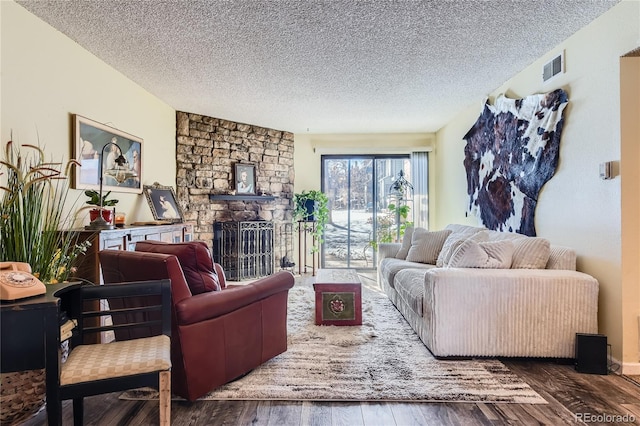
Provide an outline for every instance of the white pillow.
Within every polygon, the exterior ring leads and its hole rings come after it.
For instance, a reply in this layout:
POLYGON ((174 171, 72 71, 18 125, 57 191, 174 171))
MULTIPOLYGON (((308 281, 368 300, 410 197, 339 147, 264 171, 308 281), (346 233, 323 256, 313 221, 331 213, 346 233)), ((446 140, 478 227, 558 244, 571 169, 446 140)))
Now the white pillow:
MULTIPOLYGON (((455 240, 450 246, 447 253, 444 255, 443 262, 443 267, 447 267, 449 265, 452 256, 456 251, 464 242, 468 240, 472 240, 476 242, 485 242, 489 240, 489 235, 487 231, 480 231, 464 239, 455 240)), ((442 251, 444 251, 445 249, 444 245, 442 251)), ((438 259, 440 261, 440 255, 438 259)), ((452 238, 450 236, 448 239, 452 238)), ((446 247, 446 240, 445 245, 446 247)))
POLYGON ((411 246, 413 231, 414 233, 414 227, 407 227, 404 234, 401 248, 396 255, 395 258, 404 260, 407 256, 409 250, 411 246))
POLYGON ((534 237, 527 237, 512 241, 515 247, 511 269, 545 269, 551 253, 550 242, 544 238, 534 237))
POLYGON ((422 228, 416 228, 413 232, 411 242, 411 246, 407 254, 406 260, 409 261, 434 265, 445 241, 452 231, 446 230, 430 232, 422 228))
POLYGON ((441 267, 445 266, 444 261, 445 257, 450 257, 451 251, 451 247, 458 242, 462 242, 482 230, 481 228, 473 227, 463 227, 462 230, 457 231, 453 231, 446 240, 438 257, 436 263, 436 267, 441 267))
POLYGON ((514 246, 513 242, 508 240, 502 241, 477 242, 472 239, 468 239, 460 244, 452 254, 448 267, 469 268, 510 269, 514 250, 514 246))

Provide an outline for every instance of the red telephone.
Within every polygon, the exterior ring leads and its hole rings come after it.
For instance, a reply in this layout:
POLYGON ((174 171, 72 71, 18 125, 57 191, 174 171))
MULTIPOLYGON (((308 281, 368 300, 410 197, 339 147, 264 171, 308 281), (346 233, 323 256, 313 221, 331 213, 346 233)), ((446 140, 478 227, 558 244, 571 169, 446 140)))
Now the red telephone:
POLYGON ((31 274, 31 268, 28 263, 18 262, 0 262, 0 300, 6 300, 10 301, 44 294, 46 293, 46 287, 41 281, 31 274))

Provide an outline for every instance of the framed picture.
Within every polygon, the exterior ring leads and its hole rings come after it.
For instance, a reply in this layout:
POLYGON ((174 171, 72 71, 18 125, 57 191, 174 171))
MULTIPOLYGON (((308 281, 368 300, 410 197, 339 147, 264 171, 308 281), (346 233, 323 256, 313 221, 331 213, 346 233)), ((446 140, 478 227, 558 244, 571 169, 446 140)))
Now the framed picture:
POLYGON ((74 171, 73 188, 78 189, 99 189, 100 160, 102 161, 103 189, 118 192, 127 192, 142 193, 142 171, 143 139, 78 115, 73 115, 74 134, 73 151, 73 157, 80 163, 81 167, 76 167, 74 171), (126 167, 135 173, 136 177, 131 177, 121 182, 117 181, 114 177, 108 176, 105 172, 115 166, 115 160, 121 153, 127 161, 126 167))
POLYGON ((143 190, 155 220, 163 221, 167 221, 179 223, 184 221, 183 214, 176 200, 175 193, 172 187, 166 186, 161 186, 157 181, 152 185, 144 185, 143 190))
POLYGON ((256 184, 255 165, 237 163, 235 166, 235 184, 236 194, 256 194, 256 184))

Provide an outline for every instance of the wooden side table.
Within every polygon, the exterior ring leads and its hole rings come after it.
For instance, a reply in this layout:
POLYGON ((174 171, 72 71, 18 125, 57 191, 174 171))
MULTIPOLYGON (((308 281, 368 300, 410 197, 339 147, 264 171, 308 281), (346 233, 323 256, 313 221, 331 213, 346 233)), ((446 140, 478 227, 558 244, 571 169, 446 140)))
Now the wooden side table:
POLYGON ((319 269, 314 286, 315 294, 315 325, 353 326, 362 324, 361 287, 360 280, 355 269, 319 269))
MULTIPOLYGON (((47 294, 10 302, 4 302, 0 304, 1 327, 0 358, 0 372, 5 373, 20 371, 46 369, 46 375, 50 381, 59 376, 59 351, 46 351, 49 347, 60 348, 60 335, 59 314, 73 305, 73 290, 81 288, 81 282, 46 284, 47 294)), ((55 420, 49 418, 49 424, 56 424, 55 420)))

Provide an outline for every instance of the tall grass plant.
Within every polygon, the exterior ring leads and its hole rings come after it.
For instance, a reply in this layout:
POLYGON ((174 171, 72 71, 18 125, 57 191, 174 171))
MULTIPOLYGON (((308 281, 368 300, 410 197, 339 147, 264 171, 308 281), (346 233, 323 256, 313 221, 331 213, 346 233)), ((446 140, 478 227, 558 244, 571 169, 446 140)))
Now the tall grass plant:
POLYGON ((70 171, 79 164, 73 159, 66 162, 66 164, 46 161, 44 151, 38 146, 26 144, 18 146, 11 141, 5 145, 4 157, 0 164, 1 181, 0 194, 0 261, 12 261, 29 263, 34 274, 44 283, 54 283, 68 280, 75 269, 77 258, 87 250, 89 242, 79 242, 79 233, 67 229, 72 225, 73 219, 70 215, 65 215, 65 207, 68 200, 70 171))

